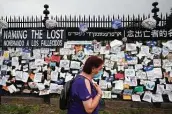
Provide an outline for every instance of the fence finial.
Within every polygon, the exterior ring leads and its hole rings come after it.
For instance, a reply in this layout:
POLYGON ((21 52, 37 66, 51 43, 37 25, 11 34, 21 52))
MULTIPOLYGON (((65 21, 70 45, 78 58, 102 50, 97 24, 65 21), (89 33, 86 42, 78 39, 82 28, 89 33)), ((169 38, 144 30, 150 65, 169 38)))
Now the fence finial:
POLYGON ((45 23, 48 18, 49 20, 48 14, 50 14, 49 9, 48 11, 49 5, 45 4, 44 6, 45 10, 44 9, 43 13, 45 16, 43 20, 43 23, 45 27, 45 23))
POLYGON ((162 20, 158 17, 157 13, 159 12, 159 8, 157 8, 158 2, 154 2, 153 4, 152 2, 152 6, 155 8, 152 9, 152 13, 154 13, 153 18, 157 21, 156 25, 158 26, 160 20, 162 20))

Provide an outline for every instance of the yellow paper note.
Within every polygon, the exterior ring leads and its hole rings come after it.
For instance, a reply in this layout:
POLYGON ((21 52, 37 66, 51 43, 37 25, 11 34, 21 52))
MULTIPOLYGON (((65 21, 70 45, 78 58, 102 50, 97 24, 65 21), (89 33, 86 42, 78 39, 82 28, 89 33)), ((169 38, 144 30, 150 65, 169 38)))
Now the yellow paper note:
POLYGON ((131 96, 129 95, 123 95, 123 99, 126 100, 131 100, 131 96))

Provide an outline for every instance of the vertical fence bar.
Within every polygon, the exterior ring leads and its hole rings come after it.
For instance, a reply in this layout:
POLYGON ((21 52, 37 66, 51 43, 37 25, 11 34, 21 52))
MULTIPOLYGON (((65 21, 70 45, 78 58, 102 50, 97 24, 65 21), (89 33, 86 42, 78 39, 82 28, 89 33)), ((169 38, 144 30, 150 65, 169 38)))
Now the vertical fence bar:
POLYGON ((127 21, 126 25, 127 27, 130 23, 130 19, 129 14, 126 19, 127 21))
POLYGON ((108 16, 105 16, 105 27, 108 28, 108 16))
POLYGON ((168 14, 166 12, 165 19, 163 20, 164 26, 167 22, 168 14))
POLYGON ((25 19, 23 15, 22 20, 22 27, 25 28, 25 19))
MULTIPOLYGON (((74 21, 73 19, 72 24, 73 26, 71 27, 76 27, 76 16, 74 16, 74 21)), ((70 18, 70 22, 72 20, 71 16, 70 18)))
POLYGON ((125 18, 123 14, 122 21, 122 26, 125 27, 125 18))
POLYGON ((62 18, 62 14, 60 17, 60 27, 62 27, 62 21, 63 23, 62 18))
POLYGON ((108 14, 108 22, 107 25, 108 23, 108 28, 110 28, 110 16, 108 14))
POLYGON ((11 15, 8 20, 8 27, 12 27, 12 20, 11 15))
POLYGON ((85 17, 85 14, 83 17, 83 23, 85 23, 87 25, 85 17))

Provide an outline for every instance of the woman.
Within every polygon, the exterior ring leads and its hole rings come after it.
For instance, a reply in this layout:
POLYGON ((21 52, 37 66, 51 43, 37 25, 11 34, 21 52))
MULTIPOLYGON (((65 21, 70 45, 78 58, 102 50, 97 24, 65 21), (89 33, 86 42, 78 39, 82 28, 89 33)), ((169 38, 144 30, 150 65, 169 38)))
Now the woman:
POLYGON ((98 108, 99 100, 101 99, 102 93, 101 89, 98 84, 94 84, 91 82, 95 75, 96 76, 100 73, 103 67, 103 63, 104 63, 102 59, 96 56, 90 56, 86 61, 83 67, 82 71, 75 79, 72 85, 71 91, 70 93, 70 97, 72 100, 69 107, 68 112, 68 114, 98 114, 98 108))

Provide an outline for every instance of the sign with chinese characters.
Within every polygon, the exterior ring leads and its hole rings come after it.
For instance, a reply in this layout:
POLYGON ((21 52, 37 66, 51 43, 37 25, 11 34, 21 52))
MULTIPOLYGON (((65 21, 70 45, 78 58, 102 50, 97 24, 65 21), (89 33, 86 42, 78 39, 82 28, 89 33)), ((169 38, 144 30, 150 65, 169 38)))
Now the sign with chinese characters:
POLYGON ((51 30, 43 28, 29 29, 22 29, 18 28, 20 29, 4 29, 2 33, 2 46, 5 47, 63 47, 65 38, 66 38, 66 34, 65 29, 59 28, 51 30))
POLYGON ((154 37, 152 38, 156 37, 154 38, 162 37, 160 38, 164 37, 164 38, 168 37, 172 37, 172 29, 168 30, 163 29, 161 30, 134 30, 136 31, 132 30, 128 30, 124 31, 124 36, 129 38, 132 37, 130 38, 136 37, 134 38, 139 38, 144 37, 142 38, 147 38, 154 37))

